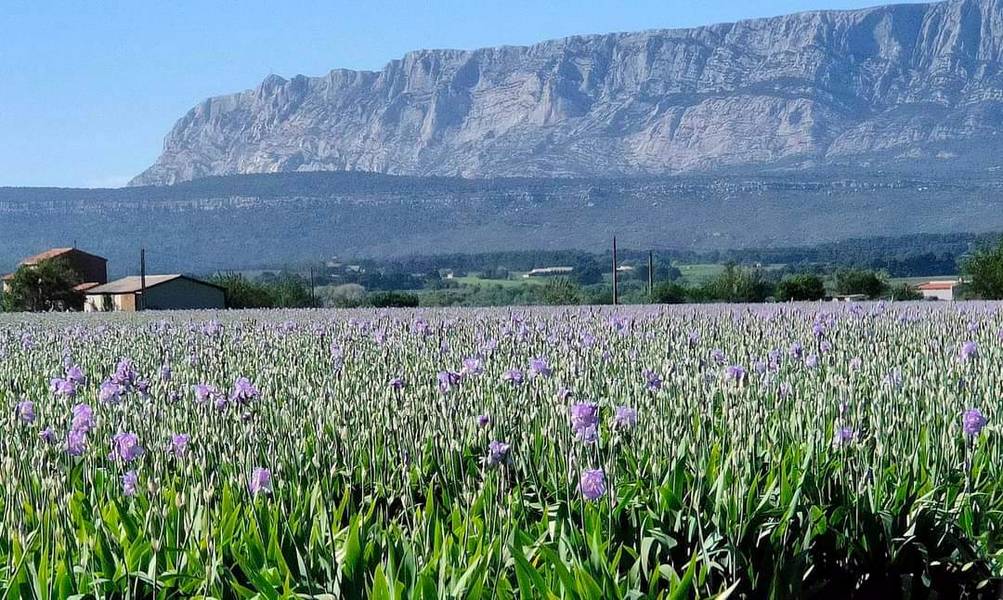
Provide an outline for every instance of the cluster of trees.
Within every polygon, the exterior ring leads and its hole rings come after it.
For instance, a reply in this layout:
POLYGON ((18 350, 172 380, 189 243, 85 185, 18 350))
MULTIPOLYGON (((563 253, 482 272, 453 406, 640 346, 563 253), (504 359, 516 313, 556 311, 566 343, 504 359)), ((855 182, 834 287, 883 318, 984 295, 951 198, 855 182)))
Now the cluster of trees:
POLYGON ((968 297, 990 300, 996 300, 1003 299, 1003 238, 1001 238, 992 246, 984 246, 976 250, 966 257, 963 262, 963 270, 967 279, 965 292, 968 297))
MULTIPOLYGON (((500 254, 519 270, 543 264, 574 266, 573 276, 550 279, 544 284, 518 285, 485 284, 465 287, 441 278, 434 267, 436 257, 417 258, 409 266, 427 269, 425 276, 405 275, 403 271, 360 273, 358 281, 323 287, 316 295, 310 282, 300 275, 286 272, 263 274, 253 279, 238 273, 219 273, 210 280, 226 289, 227 305, 232 308, 297 308, 323 306, 348 307, 376 307, 534 305, 611 304, 613 294, 606 275, 608 263, 604 256, 570 251, 549 253, 543 263, 539 252, 469 255, 463 264, 471 267, 498 260, 500 254)), ((660 259, 654 278, 659 283, 649 296, 646 256, 639 253, 634 259, 635 269, 620 274, 619 299, 624 303, 815 301, 833 294, 904 300, 921 299, 916 290, 906 285, 892 286, 882 272, 865 268, 841 268, 833 272, 814 264, 803 270, 770 271, 729 262, 720 273, 701 284, 688 286, 681 283, 679 270, 660 259)), ((5 311, 81 310, 85 296, 74 289, 82 280, 65 262, 57 259, 19 268, 7 282, 2 304, 5 311)), ((984 243, 967 253, 962 260, 966 298, 1003 299, 1003 238, 992 245, 984 243)), ((508 269, 495 264, 486 271, 487 278, 508 279, 508 269)), ((963 236, 942 236, 944 245, 959 243, 963 236)))
POLYGON ((33 265, 21 266, 6 283, 6 290, 3 296, 3 310, 7 312, 18 312, 25 311, 32 312, 82 310, 85 299, 85 295, 74 288, 81 283, 81 276, 62 259, 52 259, 33 265))
MULTIPOLYGON (((674 282, 662 283, 654 289, 653 301, 660 303, 706 302, 762 302, 770 300, 781 301, 817 301, 832 295, 861 295, 870 299, 888 297, 893 290, 886 279, 879 273, 867 270, 847 269, 836 272, 832 294, 827 290, 825 278, 815 273, 788 274, 777 280, 770 278, 763 269, 728 264, 722 272, 702 285, 687 287, 674 282)), ((916 299, 919 294, 902 287, 895 299, 916 299)))
POLYGON ((226 292, 226 300, 228 308, 304 308, 321 306, 308 283, 303 277, 289 273, 273 274, 267 273, 253 280, 238 273, 221 273, 210 278, 211 282, 224 288, 226 292))
MULTIPOLYGON (((773 248, 753 248, 729 250, 656 250, 654 255, 658 270, 669 269, 673 262, 691 264, 783 264, 796 273, 813 271, 830 272, 842 269, 885 272, 894 277, 949 275, 959 273, 959 261, 974 248, 994 240, 994 236, 969 234, 917 234, 896 237, 851 239, 801 247, 773 248)), ((581 275, 574 278, 582 285, 596 284, 595 274, 607 274, 612 258, 608 250, 598 253, 579 250, 526 250, 518 251, 431 255, 382 260, 362 260, 359 264, 364 266, 367 272, 396 273, 426 273, 446 269, 487 274, 487 278, 503 278, 508 271, 528 271, 537 267, 560 266, 574 266, 581 275)), ((641 279, 648 252, 621 248, 618 257, 621 263, 634 264, 639 267, 634 273, 641 279)), ((676 278, 669 271, 656 273, 656 279, 663 281, 676 278)), ((369 285, 366 289, 384 289, 369 285)))
MULTIPOLYGON (((649 296, 645 277, 627 277, 618 286, 619 301, 624 304, 658 303, 760 302, 773 301, 817 301, 832 295, 860 295, 870 298, 916 299, 920 296, 908 287, 893 288, 881 273, 865 270, 845 270, 835 274, 830 291, 823 276, 811 273, 790 274, 778 278, 763 269, 729 264, 717 275, 699 285, 683 285, 678 279, 660 281, 649 296)), ((573 278, 552 278, 542 285, 507 286, 483 284, 420 294, 422 306, 472 306, 612 304, 612 289, 609 283, 582 285, 573 278)))

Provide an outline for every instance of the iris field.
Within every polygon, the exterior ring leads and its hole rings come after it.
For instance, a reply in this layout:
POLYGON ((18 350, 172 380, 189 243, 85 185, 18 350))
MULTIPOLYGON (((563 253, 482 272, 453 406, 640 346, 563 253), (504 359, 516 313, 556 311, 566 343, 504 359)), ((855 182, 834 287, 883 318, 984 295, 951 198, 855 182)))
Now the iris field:
POLYGON ((962 304, 853 304, 410 311, 336 311, 0 316, 0 465, 0 584, 7 598, 462 598, 921 597, 996 596, 1003 567, 1000 405, 1003 359, 1003 306, 962 304))

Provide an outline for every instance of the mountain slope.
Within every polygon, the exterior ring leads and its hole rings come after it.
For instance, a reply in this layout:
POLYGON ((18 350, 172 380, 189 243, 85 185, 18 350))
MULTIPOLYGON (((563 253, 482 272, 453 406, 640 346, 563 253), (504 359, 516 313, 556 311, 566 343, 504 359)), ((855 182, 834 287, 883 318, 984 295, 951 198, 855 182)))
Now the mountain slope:
POLYGON ((937 4, 889 6, 845 12, 822 11, 689 29, 569 37, 525 47, 415 51, 376 72, 334 70, 322 77, 269 77, 256 89, 206 100, 184 116, 167 136, 161 158, 133 181, 133 185, 167 184, 213 175, 323 170, 476 177, 519 176, 605 176, 658 174, 760 166, 795 168, 821 164, 866 165, 878 155, 913 162, 919 169, 933 161, 963 162, 1001 147, 995 133, 1003 123, 1003 0, 953 0, 937 4))
POLYGON ((330 257, 376 257, 541 249, 603 249, 615 233, 623 247, 688 250, 810 245, 853 238, 928 233, 1003 231, 1003 184, 993 174, 931 174, 921 178, 882 171, 853 173, 803 172, 795 179, 783 176, 686 176, 621 179, 500 179, 422 178, 353 173, 297 173, 212 177, 170 186, 88 190, 0 188, 0 272, 13 267, 20 258, 47 248, 75 244, 107 257, 115 274, 135 273, 140 248, 147 248, 151 272, 208 271, 319 260, 330 257))

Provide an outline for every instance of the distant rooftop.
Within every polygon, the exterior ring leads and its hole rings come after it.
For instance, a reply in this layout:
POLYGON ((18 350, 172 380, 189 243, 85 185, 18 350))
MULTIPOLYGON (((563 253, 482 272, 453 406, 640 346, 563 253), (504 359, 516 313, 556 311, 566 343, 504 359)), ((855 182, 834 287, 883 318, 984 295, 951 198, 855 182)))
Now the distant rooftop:
POLYGON ((103 260, 106 260, 102 257, 88 253, 73 247, 67 247, 63 248, 56 248, 50 249, 38 254, 24 259, 20 264, 29 266, 38 264, 47 260, 50 260, 71 253, 75 253, 82 254, 103 260))
POLYGON ((917 289, 930 291, 943 290, 950 290, 959 285, 961 281, 955 280, 941 280, 939 281, 931 281, 923 283, 917 286, 917 289))
MULTIPOLYGON (((88 294, 122 294, 135 293, 142 290, 142 280, 140 276, 130 276, 86 290, 88 294)), ((174 280, 185 277, 183 274, 168 274, 166 275, 146 275, 146 289, 174 280)))

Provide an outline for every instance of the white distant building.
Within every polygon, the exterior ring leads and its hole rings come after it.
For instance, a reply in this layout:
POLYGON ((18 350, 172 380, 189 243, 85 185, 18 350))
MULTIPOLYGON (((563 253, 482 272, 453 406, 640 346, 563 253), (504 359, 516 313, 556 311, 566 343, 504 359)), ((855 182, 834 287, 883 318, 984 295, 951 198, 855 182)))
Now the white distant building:
POLYGON ((525 278, 534 277, 543 277, 565 275, 569 275, 574 271, 574 267, 560 266, 558 267, 550 267, 533 269, 524 275, 525 278))
POLYGON ((917 290, 921 292, 924 298, 928 300, 936 300, 953 301, 955 298, 956 290, 962 283, 958 280, 940 280, 936 281, 931 281, 923 283, 917 286, 917 290))
POLYGON ((832 297, 833 301, 842 302, 862 302, 868 299, 865 294, 844 294, 840 295, 836 295, 832 297))

